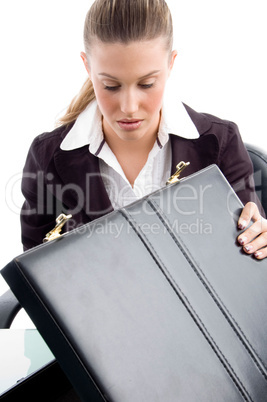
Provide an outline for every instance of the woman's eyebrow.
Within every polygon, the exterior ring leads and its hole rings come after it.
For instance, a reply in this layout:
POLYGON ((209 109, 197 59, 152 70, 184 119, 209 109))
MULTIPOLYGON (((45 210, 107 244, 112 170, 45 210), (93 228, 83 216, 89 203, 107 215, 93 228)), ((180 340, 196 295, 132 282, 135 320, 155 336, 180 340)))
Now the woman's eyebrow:
MULTIPOLYGON (((138 78, 140 80, 148 77, 155 74, 159 73, 162 70, 153 70, 153 71, 143 76, 138 78)), ((98 74, 98 75, 107 77, 115 80, 119 80, 118 78, 111 75, 107 73, 102 72, 98 74)))

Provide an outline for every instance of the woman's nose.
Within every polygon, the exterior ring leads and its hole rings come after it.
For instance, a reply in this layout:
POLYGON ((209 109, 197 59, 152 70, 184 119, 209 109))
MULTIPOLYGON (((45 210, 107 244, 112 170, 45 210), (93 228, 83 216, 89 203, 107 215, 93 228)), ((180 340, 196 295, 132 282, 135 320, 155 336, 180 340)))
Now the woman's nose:
POLYGON ((129 90, 125 90, 121 95, 120 106, 122 112, 127 116, 132 116, 137 112, 139 107, 138 104, 138 97, 134 89, 127 89, 129 90))

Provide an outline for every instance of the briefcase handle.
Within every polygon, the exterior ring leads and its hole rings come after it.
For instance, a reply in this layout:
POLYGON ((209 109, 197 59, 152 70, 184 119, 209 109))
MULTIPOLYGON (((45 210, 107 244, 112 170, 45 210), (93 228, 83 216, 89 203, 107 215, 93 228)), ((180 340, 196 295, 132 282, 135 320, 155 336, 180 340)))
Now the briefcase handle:
POLYGON ((177 169, 175 173, 167 180, 166 185, 171 184, 178 182, 179 182, 179 179, 181 172, 191 163, 189 162, 180 161, 176 166, 176 170, 177 169))
POLYGON ((48 232, 43 240, 43 243, 53 240, 61 236, 60 232, 65 224, 72 216, 71 214, 67 215, 66 215, 62 213, 56 218, 56 226, 49 232, 48 232))

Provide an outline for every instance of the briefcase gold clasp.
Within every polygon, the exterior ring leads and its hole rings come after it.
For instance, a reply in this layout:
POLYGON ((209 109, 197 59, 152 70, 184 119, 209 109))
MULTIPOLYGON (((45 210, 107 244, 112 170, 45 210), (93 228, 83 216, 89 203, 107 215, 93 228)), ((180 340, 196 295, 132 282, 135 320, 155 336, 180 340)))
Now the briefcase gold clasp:
POLYGON ((181 173, 190 163, 191 162, 187 162, 181 161, 176 167, 177 170, 176 171, 167 181, 166 184, 172 184, 178 182, 179 182, 179 178, 181 173))
POLYGON ((44 243, 55 239, 61 236, 60 231, 61 233, 62 228, 65 224, 72 216, 71 214, 67 215, 66 215, 62 213, 56 219, 56 226, 49 232, 48 232, 43 240, 44 243))

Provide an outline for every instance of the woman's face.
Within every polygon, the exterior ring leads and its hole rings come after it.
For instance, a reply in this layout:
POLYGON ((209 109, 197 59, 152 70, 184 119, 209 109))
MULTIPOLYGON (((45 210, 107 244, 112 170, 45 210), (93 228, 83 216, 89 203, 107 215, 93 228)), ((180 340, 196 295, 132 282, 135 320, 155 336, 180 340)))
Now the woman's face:
POLYGON ((155 137, 158 129, 165 85, 173 65, 176 55, 176 51, 172 52, 171 61, 169 54, 164 45, 163 38, 141 42, 133 42, 127 45, 119 43, 110 44, 98 42, 91 48, 89 64, 83 52, 82 57, 93 84, 97 101, 103 117, 103 129, 106 139, 120 139, 124 141, 136 141, 145 137, 155 137))

